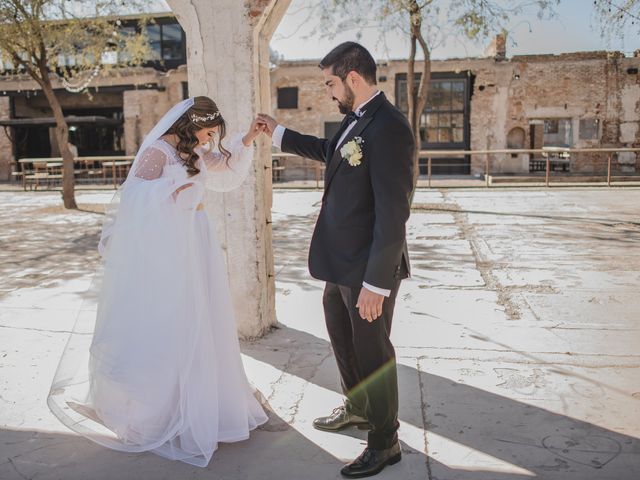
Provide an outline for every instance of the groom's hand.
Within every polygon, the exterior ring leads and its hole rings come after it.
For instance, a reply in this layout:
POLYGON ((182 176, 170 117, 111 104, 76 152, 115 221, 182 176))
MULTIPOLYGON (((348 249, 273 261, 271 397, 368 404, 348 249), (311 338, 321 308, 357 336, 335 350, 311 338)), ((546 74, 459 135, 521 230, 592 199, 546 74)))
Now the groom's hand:
POLYGON ((372 322, 382 315, 382 308, 385 296, 372 292, 365 287, 361 288, 361 289, 356 307, 359 311, 361 318, 366 320, 372 322))
POLYGON ((271 137, 273 133, 278 124, 278 122, 272 117, 266 114, 260 113, 258 115, 258 120, 266 126, 265 133, 267 133, 271 137))

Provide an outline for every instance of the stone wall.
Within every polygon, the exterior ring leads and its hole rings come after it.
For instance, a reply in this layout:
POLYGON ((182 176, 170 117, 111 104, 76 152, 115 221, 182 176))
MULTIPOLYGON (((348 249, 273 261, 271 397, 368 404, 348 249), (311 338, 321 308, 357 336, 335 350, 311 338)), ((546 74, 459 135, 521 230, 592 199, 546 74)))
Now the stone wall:
MULTIPOLYGON (((539 128, 533 132, 541 138, 531 139, 531 123, 547 118, 570 119, 574 148, 619 147, 638 147, 640 143, 640 76, 632 70, 640 67, 640 57, 625 57, 615 52, 581 52, 561 55, 517 56, 500 61, 490 58, 451 59, 432 62, 432 72, 468 72, 473 81, 470 104, 470 146, 471 150, 506 149, 509 132, 515 131, 524 132, 523 148, 541 144, 542 134, 539 128), (598 134, 593 138, 581 138, 581 120, 595 122, 598 134)), ((323 87, 321 74, 315 61, 282 62, 272 73, 272 92, 275 117, 284 125, 312 135, 324 135, 324 122, 338 121, 342 118, 335 105, 327 96, 323 87), (299 104, 297 109, 277 109, 277 87, 299 87, 299 104)), ((494 173, 527 173, 529 168, 529 154, 505 155, 490 156, 490 170, 494 173)), ((395 75, 407 72, 406 61, 390 61, 378 65, 379 87, 395 103, 395 75)), ((594 155, 576 154, 571 157, 571 172, 602 174, 606 168, 607 159, 605 154, 594 155)), ((640 173, 640 161, 635 153, 620 153, 614 161, 618 173, 640 173)), ((477 175, 484 174, 486 155, 471 156, 471 173, 477 175)), ((292 168, 292 176, 287 178, 299 178, 302 172, 292 168)), ((287 166, 298 167, 300 160, 288 160, 287 166)))

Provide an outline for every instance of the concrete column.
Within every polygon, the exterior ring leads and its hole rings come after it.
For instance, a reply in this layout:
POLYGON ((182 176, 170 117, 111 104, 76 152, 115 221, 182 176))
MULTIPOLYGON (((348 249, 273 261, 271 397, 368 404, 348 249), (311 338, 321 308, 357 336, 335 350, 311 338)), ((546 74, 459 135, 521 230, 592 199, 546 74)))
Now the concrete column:
MULTIPOLYGON (((0 181, 5 181, 10 179, 11 163, 14 161, 12 143, 10 139, 6 134, 4 128, 0 126, 0 181)), ((10 112, 10 97, 0 97, 0 118, 8 119, 11 117, 10 112)), ((11 134, 11 128, 7 126, 7 131, 11 134)))
MULTIPOLYGON (((207 95, 217 103, 228 125, 229 135, 245 130, 258 111, 270 112, 269 69, 269 41, 291 0, 217 0, 167 0, 187 36, 187 45, 189 92, 190 96, 207 95)), ((210 194, 207 213, 215 225, 226 256, 229 278, 240 336, 246 338, 261 336, 269 327, 275 324, 275 289, 271 232, 271 194, 270 143, 266 137, 258 142, 254 158, 254 167, 241 188, 225 194, 210 194)))

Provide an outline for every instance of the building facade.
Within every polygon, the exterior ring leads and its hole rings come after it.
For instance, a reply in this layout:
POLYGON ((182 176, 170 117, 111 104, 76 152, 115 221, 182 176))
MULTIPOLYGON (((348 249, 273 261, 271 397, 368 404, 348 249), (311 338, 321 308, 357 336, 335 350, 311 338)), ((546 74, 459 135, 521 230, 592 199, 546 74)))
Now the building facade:
MULTIPOLYGON (((420 145, 423 150, 457 150, 534 149, 548 147, 594 148, 599 147, 640 147, 640 51, 628 58, 617 52, 585 52, 555 55, 507 56, 499 37, 488 57, 432 61, 428 104, 421 116, 420 145)), ((145 135, 170 106, 188 96, 185 34, 172 16, 158 16, 149 35, 154 56, 142 67, 110 70, 108 74, 98 75, 84 93, 69 93, 60 82, 54 84, 70 127, 70 137, 80 156, 134 154, 145 135)), ((18 158, 58 156, 54 138, 52 115, 43 94, 30 78, 5 71, 0 77, 0 147, 0 180, 8 180, 18 158)), ((342 119, 334 103, 326 94, 316 60, 281 62, 273 66, 271 77, 273 115, 284 125, 316 136, 332 136, 342 119)), ((407 61, 393 60, 378 65, 378 86, 397 107, 407 112, 407 61)), ((472 154, 453 157, 432 156, 434 174, 483 175, 487 154, 472 154)), ((539 168, 542 162, 539 153, 490 154, 490 172, 497 174, 526 174, 539 168)), ((606 155, 575 154, 562 167, 571 173, 601 174, 606 164, 606 155)), ((312 161, 298 158, 278 159, 285 168, 279 172, 283 179, 313 178, 312 161)), ((616 173, 635 174, 640 172, 640 158, 634 153, 620 153, 615 156, 616 173)), ((420 172, 427 173, 424 158, 420 172)))
MULTIPOLYGON (((470 150, 539 149, 546 147, 594 148, 603 147, 640 147, 640 50, 631 58, 616 52, 586 52, 555 55, 514 56, 496 55, 490 57, 433 61, 427 106, 421 117, 420 145, 423 150, 470 150)), ((326 95, 316 61, 281 62, 272 74, 273 101, 275 116, 283 124, 310 134, 330 136, 342 118, 333 102, 326 95)), ((395 105, 406 113, 407 61, 395 60, 379 64, 378 70, 378 86, 395 105)), ((500 174, 523 174, 539 168, 540 154, 490 154, 490 172, 500 174)), ((457 157, 434 157, 433 173, 482 175, 485 171, 485 155, 468 155, 457 157)), ((565 168, 572 173, 599 174, 605 167, 606 155, 573 154, 565 168)), ((624 174, 640 173, 640 160, 635 153, 621 153, 616 156, 617 172, 624 174)))
MULTIPOLYGON (((152 55, 143 66, 132 68, 112 69, 97 76, 83 93, 72 93, 65 88, 62 79, 52 76, 52 83, 69 125, 70 141, 77 147, 79 156, 134 155, 145 134, 170 107, 187 96, 186 36, 176 19, 170 15, 159 15, 146 27, 152 55)), ((11 170, 17 168, 16 161, 21 158, 55 157, 59 155, 53 128, 55 124, 51 110, 39 86, 27 74, 16 74, 9 65, 0 63, 0 103, 0 147, 0 180, 9 180, 11 170)), ((121 30, 139 29, 135 18, 122 21, 121 30)))

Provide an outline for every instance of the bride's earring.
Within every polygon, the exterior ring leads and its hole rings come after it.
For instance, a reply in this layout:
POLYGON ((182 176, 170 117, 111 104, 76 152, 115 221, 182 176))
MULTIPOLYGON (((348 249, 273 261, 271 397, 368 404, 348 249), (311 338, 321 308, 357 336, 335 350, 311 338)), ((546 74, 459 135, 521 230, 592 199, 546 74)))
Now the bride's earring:
POLYGON ((211 140, 206 144, 207 146, 204 153, 206 154, 210 153, 213 149, 213 140, 211 140))

